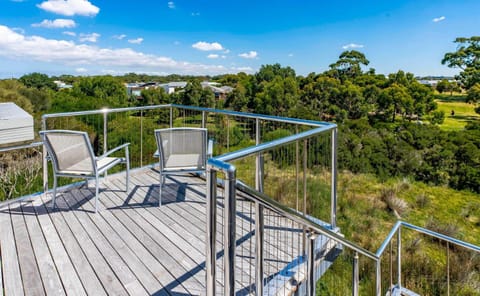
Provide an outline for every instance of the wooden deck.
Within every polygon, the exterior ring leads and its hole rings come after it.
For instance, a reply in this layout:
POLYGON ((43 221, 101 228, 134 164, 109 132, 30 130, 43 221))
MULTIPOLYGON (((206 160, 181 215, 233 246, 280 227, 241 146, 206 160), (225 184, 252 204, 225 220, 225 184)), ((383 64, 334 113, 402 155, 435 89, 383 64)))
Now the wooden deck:
MULTIPOLYGON (((11 295, 205 295, 205 222, 206 218, 205 181, 199 178, 188 176, 173 176, 167 179, 162 200, 164 204, 158 208, 158 172, 149 168, 135 171, 131 174, 130 193, 124 192, 124 174, 109 176, 101 185, 99 213, 94 213, 94 191, 83 186, 68 188, 57 196, 57 208, 52 211, 50 197, 37 196, 33 201, 16 202, 0 209, 0 294, 11 295)), ((237 206, 237 270, 236 279, 239 289, 236 295, 247 295, 253 291, 254 268, 253 263, 254 240, 253 236, 252 205, 248 202, 240 202, 237 206)), ((266 240, 271 242, 265 248, 267 266, 266 275, 272 278, 290 262, 292 254, 298 253, 300 230, 271 213, 274 231, 265 231, 266 240)), ((221 244, 222 239, 220 234, 217 238, 218 274, 223 275, 221 263, 223 255, 221 244)), ((217 276, 217 294, 221 296, 222 276, 217 276)), ((221 220, 217 227, 221 232, 221 220)), ((220 200, 217 207, 223 208, 220 200)))

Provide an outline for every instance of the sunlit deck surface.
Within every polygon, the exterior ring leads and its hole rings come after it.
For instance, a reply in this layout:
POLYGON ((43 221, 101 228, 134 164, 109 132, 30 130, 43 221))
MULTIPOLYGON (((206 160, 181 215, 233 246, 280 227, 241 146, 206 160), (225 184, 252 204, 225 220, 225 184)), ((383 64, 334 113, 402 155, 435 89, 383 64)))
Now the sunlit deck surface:
MULTIPOLYGON (((102 181, 99 212, 94 214, 94 186, 78 186, 65 189, 57 195, 57 209, 51 210, 50 194, 45 198, 40 195, 31 201, 16 202, 0 209, 0 288, 0 295, 116 295, 205 295, 206 184, 204 180, 198 177, 182 175, 168 177, 164 188, 163 205, 158 208, 158 173, 155 169, 145 168, 131 172, 130 193, 124 192, 125 184, 124 174, 113 175, 102 181)), ((236 262, 241 274, 236 275, 238 295, 254 294, 254 260, 250 250, 254 250, 253 219, 253 207, 250 202, 237 202, 237 257, 236 262)), ((281 218, 273 217, 276 228, 285 230, 284 234, 277 232, 276 244, 267 246, 266 260, 270 266, 266 272, 271 277, 289 263, 279 259, 282 253, 288 254, 295 253, 291 238, 287 250, 281 250, 283 244, 279 243, 290 233, 299 231, 285 221, 283 227, 281 218), (276 254, 276 260, 268 260, 268 253, 276 254)), ((222 260, 223 256, 222 235, 217 235, 217 265, 223 275, 222 260)), ((223 276, 217 277, 217 294, 221 296, 223 276)), ((223 209, 222 192, 219 191, 218 212, 223 209)), ((219 220, 217 227, 221 232, 223 222, 219 220)))

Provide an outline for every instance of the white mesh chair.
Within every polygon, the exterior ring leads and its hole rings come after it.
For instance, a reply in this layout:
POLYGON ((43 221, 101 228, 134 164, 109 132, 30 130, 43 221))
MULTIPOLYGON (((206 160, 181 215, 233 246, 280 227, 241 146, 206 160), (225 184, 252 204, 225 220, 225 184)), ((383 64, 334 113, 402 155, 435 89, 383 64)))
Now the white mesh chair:
POLYGON ((168 128, 154 130, 158 149, 154 156, 159 157, 160 186, 159 187, 159 207, 161 203, 162 188, 165 182, 165 175, 173 173, 186 172, 204 172, 206 168, 206 163, 211 154, 213 142, 209 141, 207 145, 207 129, 203 128, 168 128))
POLYGON ((50 159, 52 160, 53 166, 54 182, 52 206, 54 209, 57 186, 57 178, 62 177, 85 178, 85 179, 94 178, 96 183, 95 194, 95 213, 98 209, 99 176, 117 164, 122 163, 126 163, 126 191, 128 191, 129 177, 129 154, 128 147, 129 143, 126 143, 113 149, 98 157, 95 156, 87 132, 63 130, 48 130, 46 131, 40 131, 50 159), (125 158, 111 157, 107 157, 112 153, 125 148, 125 158))

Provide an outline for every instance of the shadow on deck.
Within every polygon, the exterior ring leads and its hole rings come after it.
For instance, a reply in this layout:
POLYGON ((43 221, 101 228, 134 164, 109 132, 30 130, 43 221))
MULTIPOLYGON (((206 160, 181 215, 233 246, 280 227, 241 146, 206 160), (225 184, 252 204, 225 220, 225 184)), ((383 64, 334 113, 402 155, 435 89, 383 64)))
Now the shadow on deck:
MULTIPOLYGON (((162 200, 163 205, 158 208, 158 175, 155 170, 144 168, 131 173, 131 191, 126 194, 123 174, 109 176, 101 185, 99 213, 94 214, 94 189, 84 186, 67 188, 57 194, 57 207, 52 211, 50 194, 45 197, 40 195, 31 200, 13 203, 0 209, 0 277, 6 295, 205 295, 205 224, 206 219, 205 182, 197 177, 177 175, 167 179, 162 200)), ((236 267, 237 295, 254 294, 254 215, 251 203, 240 198, 237 203, 237 252, 236 267)), ((266 229, 275 229, 275 235, 281 236, 267 245, 265 259, 267 263, 266 276, 273 278, 291 262, 289 255, 301 244, 296 239, 301 230, 284 223, 272 213, 272 224, 266 223, 266 229), (282 244, 282 237, 290 238, 282 244)), ((223 275, 223 253, 221 232, 217 237, 217 270, 223 275)), ((218 210, 221 216, 223 210, 222 193, 219 189, 218 210)), ((217 275, 217 293, 221 294, 223 277, 217 275)), ((216 228, 222 230, 222 218, 216 228)))

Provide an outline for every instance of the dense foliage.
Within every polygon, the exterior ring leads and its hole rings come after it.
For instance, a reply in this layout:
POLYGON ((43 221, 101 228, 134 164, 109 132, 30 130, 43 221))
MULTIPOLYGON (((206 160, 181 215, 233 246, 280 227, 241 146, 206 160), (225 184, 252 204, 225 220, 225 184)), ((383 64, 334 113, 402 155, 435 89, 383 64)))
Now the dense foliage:
MULTIPOLYGON (((480 128, 478 123, 469 124, 466 129, 456 132, 441 131, 436 125, 444 120, 444 113, 436 110, 434 89, 419 83, 413 74, 400 71, 387 76, 376 74, 374 69, 363 70, 370 63, 362 53, 355 51, 346 51, 340 55, 338 61, 330 65, 330 69, 322 73, 311 73, 306 76, 298 76, 292 68, 279 65, 264 65, 253 75, 243 73, 223 75, 215 77, 149 76, 132 73, 117 77, 109 76, 81 77, 65 76, 48 78, 45 74, 33 73, 22 77, 18 80, 0 80, 0 101, 13 101, 28 111, 36 113, 76 111, 94 109, 172 103, 210 107, 223 108, 267 114, 337 122, 340 128, 339 167, 356 173, 372 173, 383 179, 393 176, 409 176, 427 183, 480 192, 480 128), (124 83, 146 79, 159 82, 175 79, 190 81, 184 89, 169 95, 160 88, 144 90, 141 98, 128 98, 124 83), (224 101, 215 99, 212 91, 199 85, 203 79, 210 79, 235 88, 224 101), (71 89, 56 90, 53 86, 53 79, 62 79, 74 85, 71 89)), ((467 93, 466 100, 478 101, 480 90, 477 84, 473 84, 467 93)), ((453 65, 462 64, 461 55, 446 54, 444 62, 453 65)), ((456 86, 444 80, 440 85, 441 91, 452 91, 456 86)), ((477 40, 462 40, 476 47, 477 40)), ((467 67, 476 67, 476 63, 467 67)))

